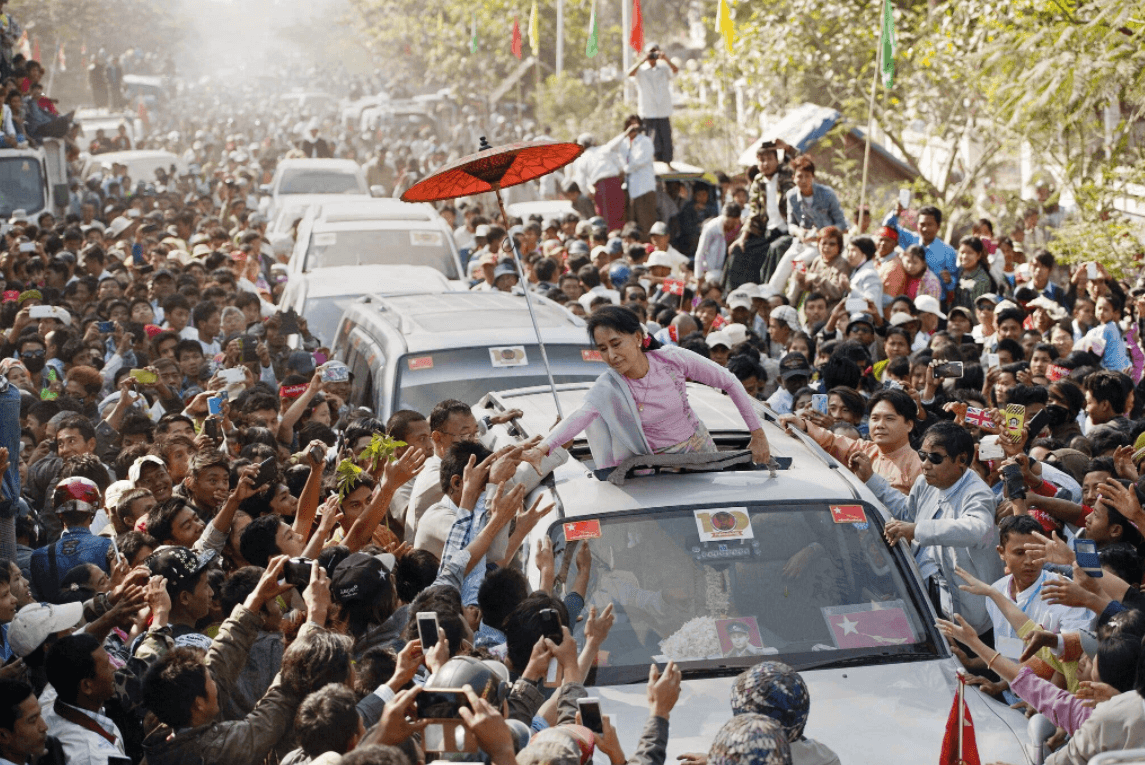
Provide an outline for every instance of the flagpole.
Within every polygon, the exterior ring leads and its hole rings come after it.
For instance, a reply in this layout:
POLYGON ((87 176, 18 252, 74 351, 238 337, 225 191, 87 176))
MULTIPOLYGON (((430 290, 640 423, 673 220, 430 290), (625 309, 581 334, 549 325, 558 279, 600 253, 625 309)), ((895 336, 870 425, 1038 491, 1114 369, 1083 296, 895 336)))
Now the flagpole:
POLYGON ((555 60, 555 67, 557 75, 561 74, 563 70, 563 52, 564 22, 564 0, 556 0, 556 37, 555 60))
POLYGON ((963 751, 963 740, 965 723, 964 716, 965 712, 964 699, 964 690, 965 682, 963 676, 959 672, 958 704, 959 708, 958 721, 958 751, 957 762, 960 763, 964 762, 963 751))
POLYGON ((624 100, 626 102, 630 101, 630 87, 628 73, 631 67, 631 49, 629 44, 630 30, 630 6, 631 0, 621 0, 622 10, 622 67, 621 78, 624 100))
POLYGON ((874 119, 874 106, 877 90, 878 80, 881 72, 883 51, 882 37, 885 33, 886 15, 884 11, 881 15, 880 35, 878 39, 876 61, 873 74, 868 111, 868 120, 866 134, 862 179, 856 224, 856 230, 858 229, 862 219, 862 211, 866 200, 870 151, 874 119))

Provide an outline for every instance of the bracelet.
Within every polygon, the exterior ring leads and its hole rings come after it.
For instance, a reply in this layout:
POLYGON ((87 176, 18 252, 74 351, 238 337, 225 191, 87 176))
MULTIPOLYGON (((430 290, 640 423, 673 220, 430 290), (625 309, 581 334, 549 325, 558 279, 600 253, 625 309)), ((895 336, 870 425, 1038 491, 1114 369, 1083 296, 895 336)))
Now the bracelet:
POLYGON ((992 671, 992 666, 993 662, 997 660, 1000 656, 1000 652, 996 651, 995 655, 987 664, 987 669, 992 671))

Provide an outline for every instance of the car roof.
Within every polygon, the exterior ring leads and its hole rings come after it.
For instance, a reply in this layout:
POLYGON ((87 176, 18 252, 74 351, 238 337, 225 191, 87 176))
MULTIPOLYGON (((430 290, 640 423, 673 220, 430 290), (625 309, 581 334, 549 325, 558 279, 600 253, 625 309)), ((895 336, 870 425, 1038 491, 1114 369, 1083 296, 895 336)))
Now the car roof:
POLYGON ((277 166, 278 170, 295 169, 320 169, 347 170, 351 172, 356 172, 361 168, 356 161, 348 159, 324 158, 293 158, 280 160, 277 166))
MULTIPOLYGON (((859 499, 847 477, 837 467, 839 463, 812 443, 789 436, 771 419, 776 415, 761 402, 753 402, 763 424, 773 456, 792 459, 789 468, 779 470, 773 479, 767 470, 735 470, 681 474, 671 473, 632 477, 619 486, 596 477, 586 468, 593 468, 582 433, 572 447, 574 456, 586 458, 588 464, 574 457, 553 471, 553 488, 565 517, 645 510, 649 508, 713 504, 743 505, 760 501, 824 499, 855 502, 859 499)), ((746 444, 748 429, 733 402, 719 390, 697 383, 687 383, 689 404, 718 444, 731 439, 746 444)), ((551 390, 547 386, 492 393, 481 404, 494 403, 493 409, 521 409, 524 415, 514 421, 524 438, 548 434, 556 416, 551 390)), ((591 383, 570 383, 556 386, 565 416, 579 408, 591 383)), ((480 417, 481 403, 474 411, 480 417)))
POLYGON ((306 299, 335 297, 346 295, 377 294, 424 293, 433 287, 438 287, 444 292, 450 289, 449 282, 440 271, 427 266, 366 264, 351 266, 338 266, 311 271, 297 276, 306 280, 306 299))
POLYGON ((321 202, 312 213, 317 220, 326 223, 385 221, 393 220, 410 221, 428 221, 440 218, 437 212, 431 205, 424 203, 407 203, 397 199, 387 198, 368 198, 363 200, 321 202))
MULTIPOLYGON (((529 316, 524 296, 500 292, 468 292, 424 293, 385 297, 373 295, 347 310, 346 318, 360 325, 375 325, 377 335, 399 333, 409 352, 498 345, 536 344, 536 337, 529 316)), ((547 343, 587 345, 583 321, 559 305, 538 296, 532 296, 538 324, 547 343)))

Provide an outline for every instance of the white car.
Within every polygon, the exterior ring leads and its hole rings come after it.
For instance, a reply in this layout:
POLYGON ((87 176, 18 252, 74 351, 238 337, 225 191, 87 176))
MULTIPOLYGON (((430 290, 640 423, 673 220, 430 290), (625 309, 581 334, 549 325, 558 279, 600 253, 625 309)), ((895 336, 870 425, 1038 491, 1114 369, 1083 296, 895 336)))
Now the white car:
POLYGON ((434 291, 446 292, 451 289, 450 283, 440 271, 424 266, 388 265, 336 266, 290 276, 279 303, 280 310, 293 309, 307 320, 309 331, 327 345, 331 344, 343 313, 356 300, 366 294, 389 296, 434 291))
POLYGON ((285 159, 279 162, 270 183, 263 190, 269 197, 269 215, 273 219, 283 203, 301 195, 317 198, 357 197, 364 199, 370 196, 364 172, 357 162, 346 159, 285 159))
POLYGON ((85 163, 82 177, 86 178, 106 167, 110 168, 113 164, 121 164, 127 166, 127 174, 133 184, 141 181, 151 183, 156 183, 155 170, 161 168, 169 173, 173 166, 178 174, 183 176, 187 171, 187 165, 180 156, 166 150, 128 150, 90 155, 85 163))
POLYGON ((434 208, 426 204, 408 204, 399 200, 382 198, 354 202, 312 204, 299 224, 295 244, 288 266, 291 275, 334 267, 365 265, 389 265, 429 266, 442 273, 447 280, 461 280, 461 263, 452 232, 434 208))
MULTIPOLYGON (((874 495, 846 469, 807 437, 792 438, 775 425, 775 414, 762 403, 757 406, 779 468, 775 476, 749 465, 706 472, 634 474, 618 485, 597 472, 582 436, 571 445, 572 458, 555 470, 525 503, 541 495, 556 505, 521 548, 531 585, 541 584, 531 556, 542 536, 553 542, 558 598, 565 597, 577 577, 577 546, 589 544, 592 560, 584 608, 614 606, 615 621, 587 683, 618 732, 625 751, 634 751, 648 713, 645 687, 650 664, 675 660, 685 677, 679 700, 672 713, 667 762, 686 752, 707 752, 716 733, 731 716, 730 691, 735 677, 761 660, 781 660, 799 671, 809 687, 811 703, 807 735, 833 749, 844 763, 914 764, 938 759, 961 668, 939 631, 912 555, 905 543, 888 548, 882 532, 889 515, 874 495)), ((1022 714, 968 686, 966 692, 982 760, 1027 763, 1027 722, 1022 714)), ((517 408, 525 413, 508 426, 495 426, 493 448, 549 432, 556 414, 548 387, 490 393, 473 411, 478 418, 517 408)), ((721 450, 745 449, 750 437, 732 401, 713 388, 689 382, 689 401, 721 450)), ((589 383, 557 386, 566 418, 581 405, 589 383)), ((573 635, 583 640, 584 619, 572 624, 573 635)))

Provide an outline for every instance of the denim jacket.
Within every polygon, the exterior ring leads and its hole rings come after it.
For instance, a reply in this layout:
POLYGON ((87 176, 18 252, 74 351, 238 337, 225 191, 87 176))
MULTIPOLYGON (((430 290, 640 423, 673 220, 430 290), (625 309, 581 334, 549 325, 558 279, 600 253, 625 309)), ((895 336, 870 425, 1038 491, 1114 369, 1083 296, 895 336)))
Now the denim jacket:
POLYGON ((848 230, 849 224, 834 191, 829 187, 813 182, 811 206, 804 210, 802 194, 797 186, 790 189, 786 192, 787 208, 787 220, 789 227, 813 228, 820 229, 834 225, 842 231, 848 230))

